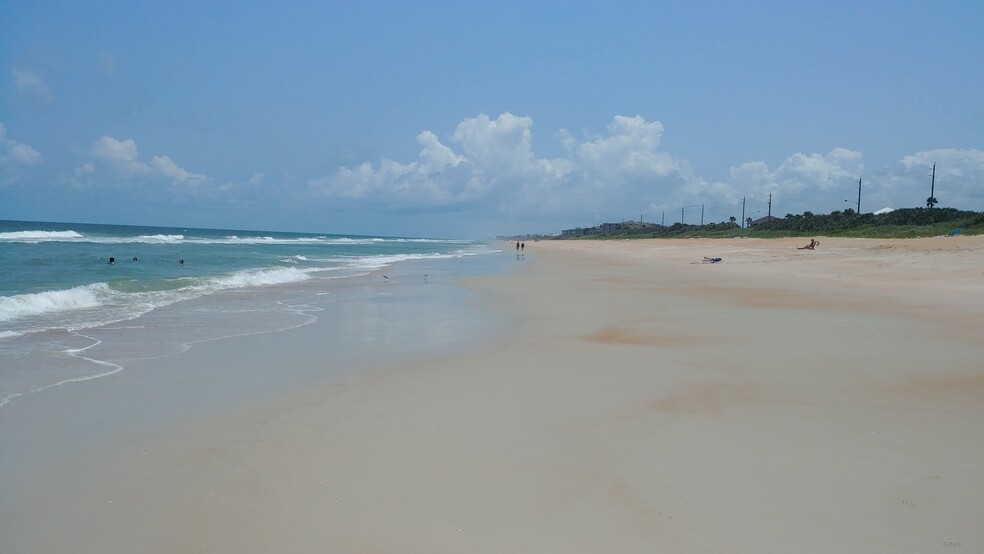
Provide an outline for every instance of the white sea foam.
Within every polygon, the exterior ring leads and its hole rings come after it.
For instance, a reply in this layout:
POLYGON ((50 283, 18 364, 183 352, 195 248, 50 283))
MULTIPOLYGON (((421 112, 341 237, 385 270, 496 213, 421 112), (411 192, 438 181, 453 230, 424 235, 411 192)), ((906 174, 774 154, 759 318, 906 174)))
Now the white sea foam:
POLYGON ((302 281, 312 278, 306 271, 292 267, 255 270, 244 270, 223 276, 181 279, 186 285, 164 290, 133 292, 123 292, 113 289, 106 283, 98 283, 60 290, 0 297, 0 323, 28 319, 13 329, 9 328, 1 331, 7 336, 53 328, 80 329, 131 319, 157 308, 227 289, 276 285, 302 281), (98 308, 98 312, 91 312, 92 308, 98 308))
POLYGON ((158 234, 153 235, 142 235, 135 238, 133 242, 162 243, 178 243, 184 240, 186 236, 179 234, 170 235, 158 234))
POLYGON ((209 279, 209 286, 213 286, 218 290, 232 288, 239 288, 275 285, 302 281, 312 278, 309 274, 302 270, 291 267, 259 270, 245 270, 226 276, 209 279))
POLYGON ((47 291, 38 293, 0 297, 0 322, 12 320, 18 318, 49 313, 90 308, 101 305, 110 291, 107 283, 97 283, 64 290, 47 291))
POLYGON ((71 383, 91 380, 109 376, 120 372, 124 369, 121 365, 91 358, 84 355, 87 350, 102 343, 101 341, 84 335, 77 335, 93 341, 90 345, 81 348, 69 349, 64 352, 69 356, 85 360, 96 366, 95 373, 85 373, 81 375, 65 378, 52 383, 35 386, 25 391, 12 393, 0 399, 0 409, 14 398, 30 393, 37 393, 51 388, 60 386, 71 383))
POLYGON ((188 243, 204 245, 212 244, 245 245, 263 244, 278 245, 301 244, 346 245, 371 245, 389 243, 424 243, 447 244, 468 244, 474 242, 467 240, 400 238, 363 237, 330 237, 322 235, 307 237, 285 237, 263 236, 245 237, 234 235, 228 235, 224 237, 199 237, 182 234, 161 234, 128 236, 85 235, 72 230, 64 231, 25 230, 21 231, 0 233, 0 241, 36 243, 50 241, 73 242, 104 244, 132 244, 137 243, 160 244, 175 244, 188 243))
POLYGON ((56 241, 75 240, 85 238, 82 234, 71 230, 65 231, 24 230, 26 231, 6 232, 0 232, 0 241, 19 242, 28 242, 33 243, 45 241, 56 241))
POLYGON ((362 257, 349 260, 349 267, 368 270, 374 270, 383 268, 402 261, 428 259, 445 259, 457 257, 453 254, 449 254, 429 253, 430 254, 401 254, 370 256, 362 257))

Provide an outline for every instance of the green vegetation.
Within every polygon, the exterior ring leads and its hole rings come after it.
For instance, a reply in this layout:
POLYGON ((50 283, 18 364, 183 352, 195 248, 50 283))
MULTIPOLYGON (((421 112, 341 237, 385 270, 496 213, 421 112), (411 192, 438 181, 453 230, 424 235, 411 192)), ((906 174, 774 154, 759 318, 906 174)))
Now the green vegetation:
MULTIPOLYGON (((977 235, 984 234, 984 212, 964 211, 951 208, 914 208, 896 210, 885 214, 857 213, 851 209, 818 215, 808 212, 796 215, 791 214, 742 229, 735 221, 700 225, 674 224, 668 227, 649 223, 626 222, 619 224, 608 224, 581 230, 580 236, 593 239, 658 238, 710 238, 747 237, 766 238, 808 236, 866 237, 873 238, 909 238, 945 235, 959 229, 961 234, 977 235)), ((569 235, 559 238, 576 238, 569 235)))

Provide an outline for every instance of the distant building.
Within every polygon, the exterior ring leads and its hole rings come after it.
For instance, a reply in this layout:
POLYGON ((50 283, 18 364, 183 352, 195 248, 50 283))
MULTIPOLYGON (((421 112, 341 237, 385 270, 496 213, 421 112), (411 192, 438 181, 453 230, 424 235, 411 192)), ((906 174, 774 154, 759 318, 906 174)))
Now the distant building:
POLYGON ((599 226, 599 232, 604 235, 615 234, 621 231, 623 227, 623 223, 604 223, 599 226))
POLYGON ((764 223, 772 221, 779 220, 780 218, 771 215, 767 215, 767 216, 754 220, 750 223, 750 226, 755 226, 764 223))

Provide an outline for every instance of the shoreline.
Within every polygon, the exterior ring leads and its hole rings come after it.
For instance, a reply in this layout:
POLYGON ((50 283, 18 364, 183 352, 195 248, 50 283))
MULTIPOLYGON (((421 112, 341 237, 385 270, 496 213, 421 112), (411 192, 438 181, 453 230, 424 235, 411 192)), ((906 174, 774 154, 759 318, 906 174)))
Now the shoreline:
POLYGON ((350 275, 320 277, 288 283, 217 291, 187 300, 156 307, 138 316, 97 326, 71 330, 62 328, 8 337, 8 348, 14 343, 11 364, 5 368, 5 387, 0 393, 0 418, 7 403, 58 387, 111 376, 148 360, 180 356, 195 346, 211 342, 287 331, 315 323, 334 304, 383 297, 402 287, 424 284, 443 286, 453 281, 453 269, 460 264, 465 272, 499 271, 496 262, 480 261, 479 258, 495 259, 498 254, 482 254, 458 258, 412 259, 350 275), (32 366, 45 368, 33 383, 26 369, 32 366), (385 273, 392 273, 396 280, 383 282, 390 288, 376 287, 385 273), (407 275, 402 283, 396 276, 400 274, 407 275), (430 282, 423 276, 431 272, 430 282))
MULTIPOLYGON (((190 419, 170 418, 148 432, 136 424, 90 448, 104 465, 81 467, 83 479, 38 486, 15 522, 6 518, 0 541, 6 551, 126 552, 139 543, 144 552, 208 551, 485 552, 523 551, 718 552, 946 551, 957 545, 970 552, 984 546, 984 470, 982 353, 984 310, 984 240, 973 236, 941 239, 826 239, 809 255, 795 249, 802 239, 712 239, 528 243, 524 260, 502 275, 464 277, 459 281, 477 293, 480 311, 501 322, 460 348, 408 355, 400 349, 365 361, 344 378, 285 391, 245 404, 230 404, 190 419), (723 264, 699 264, 703 255, 723 257, 723 264)), ((326 354, 314 335, 276 333, 267 344, 221 342, 183 354, 188 370, 221 363, 276 367, 275 351, 296 345, 298 363, 317 366, 326 354)), ((16 476, 40 480, 53 471, 48 460, 16 476)), ((130 387, 159 386, 161 376, 149 374, 131 379, 130 387)), ((103 419, 132 413, 135 407, 118 404, 103 419)), ((43 459, 69 447, 53 443, 43 459)), ((204 404, 222 392, 201 391, 204 404)))

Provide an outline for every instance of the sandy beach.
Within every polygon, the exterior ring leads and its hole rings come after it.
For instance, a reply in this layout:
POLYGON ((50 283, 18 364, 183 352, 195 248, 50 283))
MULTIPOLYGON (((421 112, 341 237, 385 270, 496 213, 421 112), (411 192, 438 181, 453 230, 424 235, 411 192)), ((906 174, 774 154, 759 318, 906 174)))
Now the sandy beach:
MULTIPOLYGON (((181 410, 182 386, 210 371, 272 372, 285 361, 315 367, 326 354, 319 324, 274 334, 209 342, 176 357, 150 360, 109 378, 54 389, 0 411, 4 498, 0 500, 0 551, 7 553, 337 552, 342 553, 680 553, 983 552, 984 534, 984 236, 901 240, 821 238, 817 250, 798 250, 804 239, 545 241, 528 244, 521 260, 505 246, 512 268, 503 275, 462 277, 454 283, 476 293, 469 302, 495 322, 477 339, 420 353, 382 352, 359 360, 343 376, 241 402, 224 402, 218 388, 196 387, 199 403, 212 409, 181 410), (145 414, 152 397, 159 400, 154 417, 145 414), (701 264, 703 256, 723 258, 721 263, 701 264), (167 371, 179 359, 181 373, 167 371)), ((410 311, 391 316, 413 323, 410 311)))

